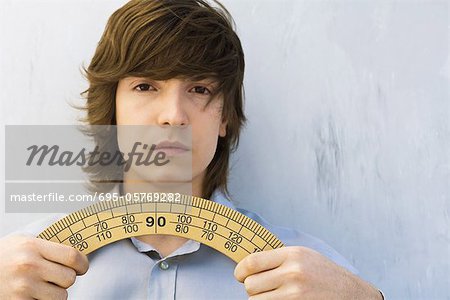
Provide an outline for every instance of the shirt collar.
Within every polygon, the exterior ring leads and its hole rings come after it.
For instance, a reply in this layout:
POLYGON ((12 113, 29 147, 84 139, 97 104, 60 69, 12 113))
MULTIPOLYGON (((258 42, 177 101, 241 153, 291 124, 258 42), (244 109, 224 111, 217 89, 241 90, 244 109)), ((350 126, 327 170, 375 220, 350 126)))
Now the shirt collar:
MULTIPOLYGON (((167 256, 163 258, 165 259, 181 255, 192 253, 198 251, 200 247, 200 243, 194 240, 188 240, 188 241, 183 244, 183 245, 167 256)), ((141 241, 134 237, 131 237, 130 239, 132 243, 136 248, 139 252, 144 253, 151 252, 149 251, 154 251, 158 253, 159 257, 163 256, 151 245, 141 241)))
POLYGON ((234 210, 237 210, 236 206, 232 203, 230 199, 221 191, 218 189, 216 189, 213 193, 210 200, 228 207, 234 210))

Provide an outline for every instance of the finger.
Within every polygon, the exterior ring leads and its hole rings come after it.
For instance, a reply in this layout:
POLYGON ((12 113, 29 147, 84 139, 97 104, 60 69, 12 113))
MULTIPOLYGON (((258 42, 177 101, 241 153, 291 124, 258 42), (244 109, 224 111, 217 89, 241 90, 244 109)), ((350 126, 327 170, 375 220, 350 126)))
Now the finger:
POLYGON ((272 300, 285 299, 280 291, 281 290, 275 289, 277 290, 273 290, 255 295, 250 296, 248 299, 249 300, 272 300))
POLYGON ((244 281, 244 285, 248 295, 250 296, 266 292, 279 288, 282 284, 282 278, 283 278, 282 274, 278 270, 278 269, 271 270, 262 272, 246 277, 244 281))
POLYGON ((253 274, 276 268, 282 264, 285 259, 286 255, 285 255, 282 247, 277 249, 271 250, 253 253, 247 256, 241 261, 237 265, 234 271, 234 276, 238 281, 243 282, 245 278, 253 274))
POLYGON ((57 286, 55 284, 47 282, 39 281, 39 282, 34 284, 31 290, 31 296, 35 299, 52 299, 58 300, 63 299, 67 299, 67 290, 57 286))
POLYGON ((76 249, 70 246, 65 245, 40 239, 36 239, 40 241, 37 242, 39 251, 43 258, 63 265, 71 268, 75 270, 78 275, 86 274, 89 266, 87 256, 76 249))
POLYGON ((62 288, 67 289, 75 283, 76 277, 76 272, 74 269, 64 266, 60 264, 49 261, 44 261, 41 268, 39 268, 40 272, 40 277, 44 280, 53 283, 62 288))

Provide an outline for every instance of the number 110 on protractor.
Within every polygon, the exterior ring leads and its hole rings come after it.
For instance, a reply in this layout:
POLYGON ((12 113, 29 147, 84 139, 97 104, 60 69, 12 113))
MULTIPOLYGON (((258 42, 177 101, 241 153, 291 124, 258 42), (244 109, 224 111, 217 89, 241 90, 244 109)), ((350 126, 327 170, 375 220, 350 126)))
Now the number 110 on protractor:
POLYGON ((99 202, 75 212, 56 222, 43 231, 38 237, 48 240, 73 246, 82 252, 88 254, 108 244, 122 239, 144 235, 158 234, 173 235, 195 240, 207 245, 219 251, 237 263, 250 253, 283 247, 282 242, 274 235, 258 223, 237 211, 215 202, 197 197, 187 195, 168 193, 152 193, 158 196, 144 198, 137 201, 128 201, 122 197, 112 201, 99 202), (163 202, 147 201, 150 199, 172 199, 172 201, 163 202))

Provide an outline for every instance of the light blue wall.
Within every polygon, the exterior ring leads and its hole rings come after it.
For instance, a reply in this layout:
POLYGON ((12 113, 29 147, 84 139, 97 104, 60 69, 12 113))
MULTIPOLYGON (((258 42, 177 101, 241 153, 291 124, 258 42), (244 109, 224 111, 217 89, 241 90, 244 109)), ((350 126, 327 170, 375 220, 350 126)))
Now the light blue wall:
MULTIPOLYGON (((246 111, 249 121, 243 133, 239 150, 233 157, 230 188, 236 202, 259 213, 274 223, 297 228, 322 238, 348 258, 360 271, 362 276, 384 290, 390 299, 450 299, 450 188, 449 5, 448 1, 303 1, 223 0, 234 16, 246 55, 246 111)), ((65 101, 80 99, 78 93, 86 87, 78 71, 81 61, 88 62, 103 29, 106 19, 123 1, 3 1, 0 13, 0 70, 1 124, 72 124, 76 116, 65 101)), ((39 216, 31 215, 7 215, 1 213, 1 234, 39 216)), ((3 143, 0 158, 3 169, 3 143)), ((1 144, 5 134, 1 131, 1 144)))
POLYGON ((236 200, 268 217, 273 222, 309 232, 327 241, 352 261, 364 277, 383 289, 391 299, 450 299, 450 129, 449 68, 449 2, 431 1, 226 1, 235 17, 247 56, 246 86, 248 123, 233 167, 231 187, 236 200))

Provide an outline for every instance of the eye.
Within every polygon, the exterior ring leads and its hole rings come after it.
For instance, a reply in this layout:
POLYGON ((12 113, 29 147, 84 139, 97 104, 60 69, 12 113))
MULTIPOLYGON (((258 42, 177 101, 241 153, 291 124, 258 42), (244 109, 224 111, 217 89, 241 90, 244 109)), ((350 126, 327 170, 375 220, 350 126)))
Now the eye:
POLYGON ((199 93, 205 95, 210 95, 211 93, 209 89, 203 86, 196 86, 190 90, 194 91, 195 93, 199 93))
POLYGON ((154 91, 154 87, 152 85, 145 83, 140 83, 142 84, 138 84, 134 89, 141 92, 146 91, 152 90, 153 89, 154 91))

